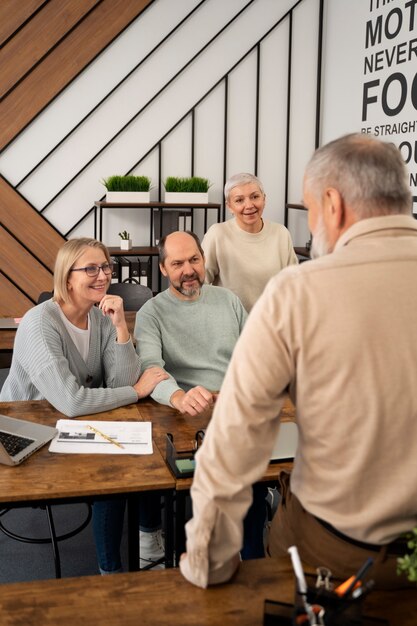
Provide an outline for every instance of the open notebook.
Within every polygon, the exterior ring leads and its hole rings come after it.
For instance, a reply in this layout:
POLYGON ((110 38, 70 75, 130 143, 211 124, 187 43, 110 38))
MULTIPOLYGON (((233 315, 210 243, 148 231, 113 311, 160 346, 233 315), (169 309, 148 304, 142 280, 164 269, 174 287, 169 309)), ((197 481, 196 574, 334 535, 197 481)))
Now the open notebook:
POLYGON ((36 423, 0 415, 0 463, 11 466, 19 464, 41 447, 51 440, 57 432, 56 428, 36 423))

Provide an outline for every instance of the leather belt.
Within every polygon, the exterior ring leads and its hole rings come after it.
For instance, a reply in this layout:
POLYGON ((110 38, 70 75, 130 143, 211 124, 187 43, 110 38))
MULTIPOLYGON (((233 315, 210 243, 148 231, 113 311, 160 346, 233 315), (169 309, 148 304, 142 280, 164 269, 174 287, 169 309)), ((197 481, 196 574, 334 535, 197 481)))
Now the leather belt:
POLYGON ((345 535, 339 531, 330 524, 319 518, 314 516, 314 517, 324 528, 337 537, 348 543, 368 551, 378 552, 384 548, 387 550, 387 554, 396 555, 404 555, 407 551, 407 539, 402 537, 396 539, 388 544, 383 544, 381 545, 362 542, 345 535))

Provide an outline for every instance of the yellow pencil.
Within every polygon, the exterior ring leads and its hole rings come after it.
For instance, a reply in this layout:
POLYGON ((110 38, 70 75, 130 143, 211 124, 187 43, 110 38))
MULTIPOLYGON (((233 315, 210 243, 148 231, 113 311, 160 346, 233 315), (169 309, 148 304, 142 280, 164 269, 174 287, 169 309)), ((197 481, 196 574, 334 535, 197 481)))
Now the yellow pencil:
POLYGON ((124 446, 119 443, 112 438, 95 428, 90 425, 87 425, 87 428, 96 433, 111 443, 112 443, 120 448, 124 449, 124 446))

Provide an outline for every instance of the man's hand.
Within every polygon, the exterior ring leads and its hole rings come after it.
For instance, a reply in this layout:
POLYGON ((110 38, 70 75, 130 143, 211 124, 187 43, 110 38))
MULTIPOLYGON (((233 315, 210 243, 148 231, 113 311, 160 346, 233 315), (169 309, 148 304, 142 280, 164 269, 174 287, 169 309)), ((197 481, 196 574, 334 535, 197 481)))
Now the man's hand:
POLYGON ((136 384, 133 386, 138 395, 138 399, 144 398, 149 395, 153 391, 157 384, 169 377, 163 368, 156 366, 154 366, 147 369, 140 377, 136 384))
POLYGON ((217 395, 201 386, 197 386, 186 392, 179 390, 177 391, 171 396, 170 401, 171 405, 183 414, 188 414, 192 416, 195 416, 204 412, 205 410, 213 405, 217 395))

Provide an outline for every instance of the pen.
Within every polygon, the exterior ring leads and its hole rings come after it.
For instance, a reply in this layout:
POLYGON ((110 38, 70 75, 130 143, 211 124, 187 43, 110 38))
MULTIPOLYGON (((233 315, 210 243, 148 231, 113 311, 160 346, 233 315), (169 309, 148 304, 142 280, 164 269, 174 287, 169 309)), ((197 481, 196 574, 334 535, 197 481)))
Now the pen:
POLYGON ((124 446, 119 443, 115 440, 109 436, 101 432, 101 431, 90 425, 87 425, 87 428, 99 435, 111 443, 112 443, 120 448, 124 449, 124 446))
POLYGON ((373 560, 370 556, 360 568, 357 573, 339 586, 335 591, 340 597, 345 597, 361 584, 361 580, 367 571, 373 564, 373 560))
POLYGON ((374 586, 374 580, 370 579, 365 585, 360 586, 360 587, 355 589, 352 593, 352 597, 356 599, 356 598, 363 597, 371 591, 374 586))
POLYGON ((308 603, 306 598, 307 594, 307 585, 301 563, 297 547, 296 546, 292 546, 288 548, 288 553, 290 554, 293 568, 296 577, 298 590, 301 596, 303 601, 304 607, 308 620, 308 624, 314 626, 316 623, 316 618, 313 610, 310 604, 308 603))

